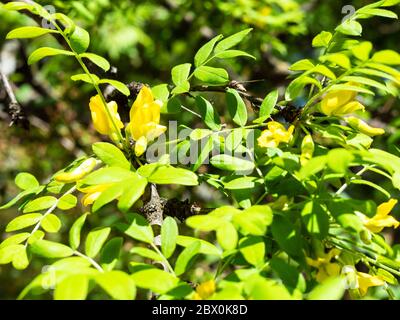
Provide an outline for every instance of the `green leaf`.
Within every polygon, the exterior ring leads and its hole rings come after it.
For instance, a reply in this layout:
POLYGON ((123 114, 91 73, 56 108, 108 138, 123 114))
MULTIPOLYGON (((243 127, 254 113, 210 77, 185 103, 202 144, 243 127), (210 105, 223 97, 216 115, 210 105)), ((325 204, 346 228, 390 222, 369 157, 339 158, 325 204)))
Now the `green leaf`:
POLYGON ((90 42, 90 37, 88 32, 82 28, 78 26, 75 26, 74 31, 70 36, 69 39, 70 44, 73 50, 79 54, 80 54, 86 51, 89 46, 90 42))
POLYGON ((36 241, 30 245, 31 251, 35 254, 48 258, 62 258, 67 257, 73 255, 73 250, 69 247, 65 245, 59 243, 46 240, 40 240, 36 241))
POLYGON ((338 26, 335 30, 343 34, 353 36, 361 36, 362 31, 362 27, 360 23, 357 21, 352 19, 348 19, 338 26))
POLYGON ((201 246, 200 242, 196 241, 191 244, 184 249, 178 257, 175 264, 175 268, 174 270, 176 275, 178 276, 183 274, 186 270, 188 266, 190 261, 200 252, 200 248, 201 246))
POLYGON ((96 84, 99 82, 99 78, 94 74, 78 74, 71 76, 71 80, 74 81, 82 81, 91 84, 96 84))
POLYGON ((108 271, 110 272, 101 273, 96 276, 95 280, 113 299, 122 300, 133 300, 136 295, 136 290, 135 281, 127 274, 121 271, 108 271))
POLYGON ((210 231, 218 229, 218 228, 224 224, 225 220, 218 217, 210 215, 196 215, 190 217, 186 219, 186 223, 189 227, 203 231, 210 231))
POLYGON ((201 47, 197 52, 194 58, 194 62, 196 67, 198 67, 205 63, 206 61, 209 57, 214 47, 216 42, 223 38, 223 36, 221 35, 217 35, 201 47))
POLYGON ((224 188, 230 190, 248 189, 252 189, 255 187, 257 180, 257 178, 255 177, 241 177, 232 180, 226 183, 224 183, 224 188))
POLYGON ((117 183, 108 188, 100 194, 100 195, 95 201, 93 204, 92 208, 92 212, 96 212, 100 209, 107 204, 120 197, 126 187, 125 185, 125 181, 121 181, 120 183, 117 183))
POLYGON ((355 184, 366 185, 379 191, 388 199, 392 198, 391 197, 391 194, 382 187, 370 181, 361 179, 353 179, 348 183, 355 184))
POLYGON ((253 28, 249 28, 234 34, 226 38, 218 43, 215 48, 215 53, 218 53, 226 50, 231 48, 241 42, 252 29, 253 28))
POLYGON ((214 137, 212 136, 210 136, 207 140, 205 144, 201 146, 200 151, 201 149, 201 151, 196 161, 193 166, 192 170, 195 171, 199 170, 198 169, 204 162, 208 157, 210 153, 213 149, 214 145, 214 137))
POLYGON ((149 182, 157 184, 176 184, 189 186, 193 186, 198 185, 198 179, 196 174, 191 171, 181 168, 177 168, 167 165, 169 166, 160 166, 156 168, 148 178, 149 182))
POLYGON ((26 250, 26 247, 22 245, 18 245, 18 247, 15 247, 13 256, 12 263, 13 267, 18 270, 23 270, 27 268, 29 264, 29 261, 26 250))
POLYGON ((74 275, 69 275, 59 282, 56 286, 54 293, 54 300, 85 300, 87 296, 88 292, 89 279, 88 279, 87 275, 81 274, 72 274, 74 275))
POLYGON ((314 38, 312 41, 312 46, 315 47, 323 47, 327 48, 329 45, 332 38, 332 34, 331 33, 326 31, 323 31, 316 36, 314 38))
POLYGON ((293 256, 298 256, 302 254, 302 248, 301 239, 293 224, 286 218, 279 215, 275 215, 273 222, 271 226, 272 235, 282 249, 290 255, 293 256))
POLYGON ((14 39, 29 38, 33 38, 41 36, 46 34, 53 33, 58 33, 58 31, 56 30, 38 27, 30 26, 28 27, 23 27, 17 28, 11 31, 7 34, 6 39, 14 39))
POLYGON ((226 84, 229 80, 229 76, 226 70, 225 69, 206 66, 201 66, 197 68, 196 68, 194 72, 194 76, 199 80, 209 85, 221 85, 226 84))
POLYGON ((345 54, 341 53, 333 53, 335 54, 330 54, 319 57, 322 62, 328 61, 345 69, 349 69, 351 68, 351 64, 350 60, 345 54))
POLYGON ((350 48, 351 53, 358 59, 362 61, 365 61, 369 59, 369 55, 373 47, 371 42, 365 41, 363 42, 358 44, 350 48))
POLYGON ((0 265, 3 264, 7 264, 12 262, 14 257, 15 253, 21 250, 25 249, 25 246, 21 244, 13 244, 8 246, 7 246, 0 249, 0 265))
POLYGON ((120 256, 121 246, 122 248, 123 242, 123 238, 121 237, 117 237, 108 241, 104 246, 101 252, 100 258, 100 262, 102 267, 105 271, 110 271, 114 268, 117 263, 120 256))
POLYGON ((276 89, 268 94, 264 99, 261 105, 260 110, 259 116, 262 117, 269 117, 275 106, 278 100, 279 94, 278 90, 276 89))
POLYGON ((143 195, 148 182, 147 180, 139 175, 138 175, 129 179, 124 182, 126 184, 120 197, 118 203, 118 209, 124 212, 128 211, 141 196, 143 195))
POLYGON ((28 64, 31 65, 46 57, 58 55, 64 55, 71 56, 75 55, 72 52, 64 50, 52 48, 50 47, 44 47, 37 49, 33 52, 32 52, 28 58, 28 64))
POLYGON ((201 116, 207 126, 208 127, 212 130, 219 131, 221 128, 220 122, 220 118, 217 112, 209 101, 202 97, 203 96, 198 95, 195 99, 196 105, 198 107, 201 116))
POLYGON ((331 91, 340 91, 345 90, 358 92, 373 95, 375 95, 373 91, 367 89, 359 86, 355 86, 342 84, 338 84, 331 86, 328 92, 331 91))
POLYGON ((366 85, 380 89, 386 92, 388 91, 387 87, 385 85, 378 82, 374 80, 368 78, 357 76, 347 76, 342 78, 342 80, 345 82, 352 82, 364 84, 366 85))
POLYGON ((307 162, 304 166, 302 166, 297 176, 298 176, 300 180, 305 180, 311 176, 325 169, 327 158, 326 156, 316 156, 318 157, 314 157, 307 162))
POLYGON ((137 286, 143 288, 148 289, 156 293, 161 294, 165 293, 169 291, 177 285, 180 280, 173 275, 162 270, 151 267, 134 273, 131 276, 137 286))
POLYGON ((144 217, 138 214, 135 213, 132 215, 133 219, 129 227, 125 230, 124 229, 125 234, 126 234, 135 239, 143 242, 151 244, 154 240, 154 236, 152 228, 144 217))
POLYGON ((44 186, 39 186, 39 187, 31 189, 25 190, 18 194, 17 196, 12 199, 7 203, 0 207, 0 210, 7 209, 11 207, 19 201, 27 196, 40 193, 44 188, 44 186))
POLYGON ((57 199, 55 197, 51 196, 45 196, 37 198, 31 201, 27 204, 25 206, 23 209, 23 213, 28 213, 48 209, 57 203, 57 199))
POLYGON ((312 69, 307 72, 312 73, 318 73, 323 75, 331 79, 336 79, 336 75, 327 67, 323 65, 319 64, 312 69))
POLYGON ((105 228, 100 228, 92 230, 87 236, 85 244, 85 249, 86 255, 92 258, 94 258, 100 251, 103 245, 107 239, 110 233, 111 229, 111 228, 107 227, 105 228))
POLYGON ((44 238, 45 234, 44 232, 40 230, 37 230, 29 236, 28 240, 28 244, 31 244, 39 240, 42 240, 44 238))
POLYGON ((189 91, 190 87, 190 82, 189 84, 188 78, 190 73, 191 65, 190 63, 184 63, 186 64, 181 64, 176 66, 172 68, 171 72, 172 80, 176 87, 173 89, 172 93, 174 94, 178 94, 183 93, 189 91))
POLYGON ((165 103, 168 99, 169 97, 169 93, 168 84, 162 83, 164 84, 161 84, 151 87, 152 94, 153 94, 156 100, 159 100, 165 103))
POLYGON ((391 50, 383 50, 377 52, 373 55, 371 60, 374 62, 389 65, 400 65, 400 54, 395 51, 391 50))
POLYGON ((19 230, 33 225, 37 223, 42 219, 42 215, 39 213, 31 213, 29 214, 25 214, 17 217, 10 221, 6 227, 6 232, 10 232, 19 230))
POLYGON ((67 194, 65 195, 64 195, 58 200, 57 207, 62 210, 68 210, 75 207, 77 203, 77 197, 71 194, 67 194))
POLYGON ((30 235, 30 233, 28 232, 23 232, 25 233, 21 233, 15 234, 7 238, 3 241, 0 244, 0 249, 12 245, 19 244, 28 239, 30 235))
POLYGON ((214 55, 215 58, 226 59, 234 58, 239 56, 253 58, 251 59, 256 59, 254 56, 243 51, 239 50, 227 50, 218 53, 214 55))
POLYGON ((145 258, 147 258, 156 261, 162 261, 164 260, 163 257, 153 250, 147 248, 141 247, 135 247, 130 250, 130 253, 137 254, 145 258))
POLYGON ((273 217, 272 211, 269 206, 265 205, 255 205, 237 214, 233 215, 233 220, 234 224, 240 228, 241 233, 245 234, 258 235, 263 236, 266 232, 267 227, 272 223, 273 217))
POLYGON ((372 8, 362 8, 358 10, 357 14, 362 14, 374 16, 378 16, 395 19, 399 19, 398 18, 397 14, 389 10, 384 9, 372 8))
POLYGON ((102 168, 93 172, 88 175, 82 180, 82 184, 93 185, 105 184, 110 183, 115 183, 123 181, 132 178, 136 177, 136 173, 132 171, 118 167, 105 167, 107 168, 102 168))
POLYGON ((235 228, 232 223, 228 222, 226 222, 220 226, 216 231, 217 240, 223 249, 228 250, 232 250, 236 248, 238 240, 238 234, 235 228))
POLYGON ((255 166, 253 162, 235 157, 229 156, 230 155, 220 154, 222 155, 217 155, 213 157, 210 159, 210 163, 215 167, 222 170, 233 171, 253 171, 253 170, 255 166))
POLYGON ((315 201, 308 201, 305 205, 302 211, 302 218, 303 222, 306 226, 308 232, 313 236, 321 240, 325 238, 328 234, 329 226, 329 216, 319 203, 315 201))
POLYGON ((41 221, 41 227, 47 232, 51 233, 55 233, 59 231, 61 227, 61 222, 59 218, 55 215, 53 214, 49 214, 45 216, 44 216, 42 220, 41 221))
POLYGON ((39 183, 35 177, 31 174, 24 172, 22 172, 16 175, 15 182, 16 184, 20 189, 25 190, 31 189, 39 187, 39 183))
POLYGON ((123 83, 119 81, 110 79, 100 79, 98 82, 99 84, 106 83, 112 86, 123 94, 127 96, 131 95, 130 94, 130 91, 128 87, 123 83))
POLYGON ((163 254, 167 259, 172 256, 175 250, 177 238, 179 233, 177 224, 173 217, 166 217, 163 222, 161 229, 161 249, 163 254))
POLYGON ((247 262, 256 267, 260 267, 264 264, 265 248, 265 244, 262 237, 256 236, 249 236, 241 239, 239 243, 239 250, 247 262))
POLYGON ((69 241, 71 248, 75 250, 79 247, 80 243, 81 234, 81 230, 85 222, 88 213, 85 213, 76 220, 72 226, 69 232, 69 241))
POLYGON ((315 67, 315 65, 308 59, 303 59, 296 62, 290 66, 289 70, 294 71, 304 71, 309 70, 315 67))
POLYGON ((327 156, 327 164, 329 168, 335 172, 340 173, 345 173, 351 162, 352 160, 353 162, 354 156, 348 150, 344 149, 336 148, 338 149, 334 149, 330 150, 327 156))
POLYGON ((309 294, 307 298, 309 300, 338 300, 342 298, 345 291, 345 282, 343 278, 339 277, 335 278, 328 278, 322 283, 315 287, 309 294))
POLYGON ((226 92, 226 100, 228 108, 228 110, 233 121, 235 123, 242 127, 246 125, 247 121, 247 109, 245 104, 239 93, 234 89, 232 88, 228 88, 226 92))
POLYGON ((86 58, 101 68, 105 71, 108 71, 110 68, 110 63, 104 58, 96 54, 92 53, 83 53, 79 55, 82 58, 86 58))
POLYGON ((190 246, 193 242, 199 241, 200 242, 200 246, 199 253, 201 253, 207 255, 212 255, 221 256, 221 251, 215 246, 207 241, 195 238, 192 237, 179 235, 177 238, 177 244, 184 247, 190 246))
POLYGON ((12 1, 14 2, 9 2, 1 6, 3 7, 0 8, 7 10, 14 11, 27 10, 32 12, 35 10, 35 6, 34 6, 31 4, 26 3, 18 1, 12 1))

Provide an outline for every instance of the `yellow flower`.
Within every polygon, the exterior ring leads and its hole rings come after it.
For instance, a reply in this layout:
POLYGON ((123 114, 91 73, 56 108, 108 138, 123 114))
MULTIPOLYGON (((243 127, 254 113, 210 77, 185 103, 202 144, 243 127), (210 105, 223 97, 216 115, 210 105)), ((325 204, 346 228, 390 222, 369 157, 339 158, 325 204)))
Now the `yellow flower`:
POLYGON ((261 15, 265 17, 270 15, 272 11, 271 7, 267 6, 263 6, 259 12, 261 15))
MULTIPOLYGON (((364 110, 364 106, 359 102, 354 100, 357 94, 357 92, 349 90, 336 90, 328 93, 324 97, 321 102, 321 111, 328 116, 333 115, 343 115, 347 114, 352 113, 358 110, 364 110)), ((346 83, 346 85, 355 85, 350 83, 346 83)))
POLYGON ((131 108, 130 113, 130 122, 127 129, 131 136, 136 141, 135 148, 135 153, 137 157, 143 154, 147 147, 148 142, 152 141, 166 131, 166 126, 159 125, 160 119, 160 109, 162 105, 161 101, 155 100, 150 89, 145 86, 143 86, 131 108))
POLYGON ((378 206, 377 211, 374 217, 370 218, 363 215, 361 218, 366 228, 370 230, 371 232, 376 233, 380 232, 386 227, 393 227, 397 228, 400 224, 395 218, 389 215, 394 206, 397 204, 397 200, 391 199, 387 202, 383 203, 378 206))
POLYGON ((90 99, 89 108, 90 106, 91 115, 95 129, 101 134, 108 135, 114 140, 116 133, 115 127, 113 126, 112 119, 113 120, 118 129, 124 128, 124 126, 117 111, 118 107, 115 101, 110 101, 112 102, 107 103, 107 107, 110 112, 112 118, 111 120, 106 111, 102 100, 98 94, 90 99))
POLYGON ((197 286, 196 291, 196 292, 194 295, 194 299, 197 300, 203 300, 207 299, 213 295, 216 289, 215 283, 213 280, 209 280, 197 286))
POLYGON ((264 147, 278 147, 281 142, 287 143, 291 140, 294 128, 292 124, 287 131, 284 126, 278 122, 272 121, 267 123, 267 127, 268 129, 263 131, 260 137, 257 139, 259 146, 264 147))
POLYGON ((339 264, 330 261, 341 252, 337 249, 331 249, 328 253, 324 254, 316 259, 315 260, 308 257, 306 259, 307 264, 313 267, 318 269, 316 277, 317 282, 323 282, 326 278, 338 276, 341 269, 339 264))
POLYGON ((357 282, 361 297, 362 296, 364 296, 367 292, 369 288, 370 287, 377 286, 381 286, 385 284, 385 282, 382 277, 378 276, 374 276, 366 273, 361 272, 357 272, 357 282))
POLYGON ((94 203, 94 201, 98 199, 98 198, 101 194, 103 192, 113 185, 113 183, 108 183, 110 184, 105 184, 95 185, 83 188, 78 188, 78 190, 86 194, 85 195, 82 199, 82 202, 84 206, 88 206, 94 203))

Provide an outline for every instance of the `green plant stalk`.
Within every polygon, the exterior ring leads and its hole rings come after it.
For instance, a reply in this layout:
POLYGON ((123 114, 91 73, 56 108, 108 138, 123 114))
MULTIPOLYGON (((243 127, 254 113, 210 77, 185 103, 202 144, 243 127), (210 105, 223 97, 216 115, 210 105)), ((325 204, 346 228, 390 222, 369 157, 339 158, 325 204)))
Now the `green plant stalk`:
POLYGON ((176 276, 175 272, 167 259, 154 243, 151 243, 151 247, 163 258, 163 261, 167 267, 170 273, 174 275, 176 278, 176 276))
POLYGON ((104 271, 102 267, 93 259, 91 257, 87 256, 82 253, 78 251, 74 251, 74 255, 81 257, 89 261, 96 269, 102 273, 104 273, 104 271))

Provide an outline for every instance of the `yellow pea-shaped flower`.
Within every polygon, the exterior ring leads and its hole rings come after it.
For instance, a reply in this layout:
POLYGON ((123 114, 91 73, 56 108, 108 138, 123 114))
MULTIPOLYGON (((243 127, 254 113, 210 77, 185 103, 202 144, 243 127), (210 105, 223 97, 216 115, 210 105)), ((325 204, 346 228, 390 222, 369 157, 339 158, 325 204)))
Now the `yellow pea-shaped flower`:
POLYGON ((118 113, 118 107, 116 102, 114 101, 107 103, 107 107, 111 116, 111 119, 110 117, 105 109, 105 107, 99 95, 96 95, 90 99, 89 105, 91 113, 92 120, 95 128, 100 134, 108 135, 114 140, 116 132, 116 128, 119 129, 123 128, 124 126, 122 122, 118 113), (113 126, 113 121, 116 127, 113 126))
MULTIPOLYGON (((331 115, 338 116, 348 114, 354 112, 358 110, 364 110, 364 106, 359 102, 354 100, 357 95, 357 91, 347 90, 336 90, 330 92, 325 95, 321 102, 320 108, 322 112, 326 115, 331 116, 331 115)), ((352 83, 346 83, 346 85, 355 85, 352 83)))

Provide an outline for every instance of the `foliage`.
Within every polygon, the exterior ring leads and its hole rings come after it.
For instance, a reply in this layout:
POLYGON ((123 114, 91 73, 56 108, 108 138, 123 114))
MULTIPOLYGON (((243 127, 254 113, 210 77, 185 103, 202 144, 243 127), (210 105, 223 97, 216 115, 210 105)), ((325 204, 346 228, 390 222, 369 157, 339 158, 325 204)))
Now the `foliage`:
MULTIPOLYGON (((21 214, 10 220, 5 229, 6 237, 0 245, 0 264, 11 264, 16 270, 25 270, 37 259, 49 265, 20 292, 19 299, 51 293, 55 299, 85 299, 104 294, 113 299, 143 299, 150 296, 160 299, 341 299, 347 289, 351 299, 363 298, 374 286, 385 290, 384 297, 396 298, 400 263, 397 246, 383 236, 382 229, 399 227, 399 222, 390 214, 397 202, 395 198, 400 188, 400 166, 399 147, 388 150, 376 143, 385 132, 382 128, 374 128, 367 117, 371 97, 399 96, 400 74, 400 54, 393 50, 375 50, 372 42, 362 39, 363 21, 377 16, 390 19, 398 18, 390 8, 399 5, 399 0, 382 0, 360 8, 334 30, 321 32, 312 39, 315 56, 296 61, 291 66, 291 81, 283 91, 275 87, 262 99, 255 99, 231 77, 229 65, 238 58, 255 59, 258 54, 238 49, 253 30, 248 28, 230 35, 216 35, 198 49, 191 61, 171 66, 170 81, 149 87, 145 85, 134 95, 125 83, 91 71, 87 64, 93 63, 106 72, 111 68, 108 59, 87 50, 90 46, 90 34, 65 14, 49 12, 39 5, 12 1, 2 7, 7 10, 27 10, 33 15, 50 22, 55 29, 29 26, 13 29, 7 35, 7 39, 34 38, 49 34, 59 36, 64 47, 48 44, 36 48, 28 57, 28 64, 35 64, 49 57, 76 61, 82 70, 70 76, 72 81, 91 85, 96 95, 88 102, 94 128, 110 141, 93 143, 91 152, 76 159, 41 184, 32 174, 21 172, 14 179, 21 192, 0 209, 7 209, 16 205, 21 214), (189 191, 203 187, 213 189, 224 200, 206 214, 191 213, 184 223, 178 223, 179 212, 155 222, 148 204, 167 207, 155 192, 164 185, 189 191), (118 102, 106 100, 103 89, 108 84, 132 103, 127 125, 118 112, 118 102), (177 137, 163 139, 167 120, 179 113, 196 117, 196 128, 184 137, 180 134, 193 127, 193 122, 178 116, 177 137), (352 198, 347 191, 361 186, 380 194, 379 201, 352 198), (226 98, 215 103, 206 92, 216 92, 226 98), (65 214, 69 210, 81 211, 76 219, 65 214), (193 149, 199 150, 189 162, 184 161, 193 149), (149 153, 161 150, 153 160, 149 161, 149 153), (369 178, 374 173, 383 183, 369 178), (68 239, 61 238, 61 231, 66 231, 68 239)), ((218 2, 218 11, 226 10, 254 25, 267 24, 279 30, 294 21, 293 34, 301 31, 297 2, 287 1, 285 7, 271 0, 271 7, 257 8, 251 0, 238 6, 229 2, 218 2), (273 12, 274 19, 263 19, 273 12)), ((91 12, 73 0, 70 4, 90 21, 91 12)), ((285 51, 278 39, 274 38, 273 44, 285 51)))

